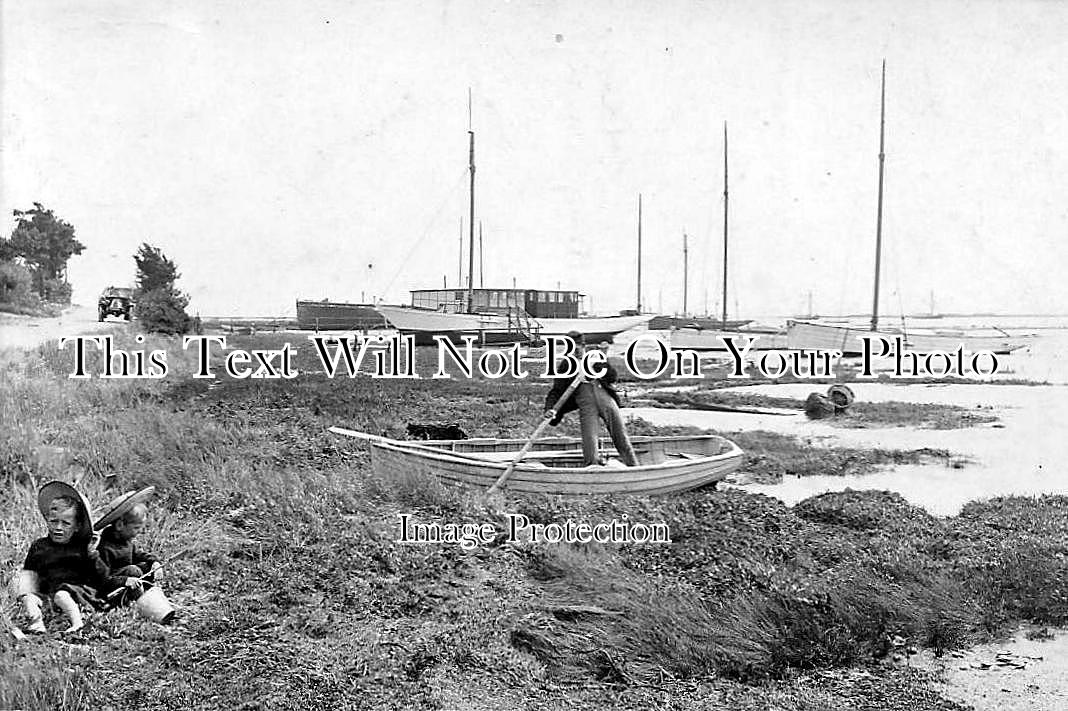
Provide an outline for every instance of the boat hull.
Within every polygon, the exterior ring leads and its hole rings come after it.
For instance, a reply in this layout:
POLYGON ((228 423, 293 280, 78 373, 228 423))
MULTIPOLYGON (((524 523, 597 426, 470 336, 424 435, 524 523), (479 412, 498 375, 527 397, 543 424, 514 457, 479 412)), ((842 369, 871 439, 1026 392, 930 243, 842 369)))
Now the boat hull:
POLYGON ((648 322, 652 319, 653 315, 637 315, 633 316, 559 318, 537 318, 541 336, 565 335, 573 331, 582 333, 587 344, 593 344, 606 341, 611 342, 618 334, 648 322))
POLYGON ((532 335, 517 328, 506 315, 494 314, 478 314, 448 313, 411 307, 379 305, 377 309, 393 327, 403 334, 414 335, 416 345, 435 345, 435 336, 442 336, 458 344, 465 336, 475 336, 480 343, 508 343, 529 341, 532 335))
POLYGON ((732 330, 741 328, 752 322, 752 319, 727 320, 725 324, 722 319, 710 317, 688 317, 659 315, 652 318, 647 325, 650 330, 666 330, 676 328, 683 328, 694 327, 707 330, 711 329, 732 330))
POLYGON ((385 322, 381 314, 371 304, 361 304, 323 301, 307 301, 297 300, 296 305, 297 327, 303 330, 346 330, 385 327, 385 322))
POLYGON ((652 316, 581 317, 573 318, 528 318, 523 329, 519 327, 515 319, 503 314, 480 314, 448 313, 411 307, 379 305, 378 310, 399 332, 414 335, 417 345, 434 345, 434 336, 442 335, 457 343, 464 336, 474 335, 483 343, 504 343, 534 341, 546 336, 562 336, 574 330, 582 333, 587 344, 611 341, 620 333, 648 321, 652 316))
POLYGON ((673 350, 683 350, 729 352, 725 340, 730 339, 735 347, 741 352, 747 342, 751 341, 750 351, 778 350, 787 348, 786 335, 782 333, 771 333, 755 331, 731 331, 682 328, 670 331, 670 345, 673 350))
MULTIPOLYGON (((838 350, 845 356, 860 356, 864 351, 863 337, 882 337, 893 343, 894 337, 902 337, 905 345, 910 351, 925 352, 939 351, 954 352, 961 347, 967 352, 989 351, 998 354, 1006 354, 1028 345, 1027 339, 1014 337, 1003 334, 991 335, 932 333, 913 332, 904 334, 890 331, 872 331, 864 328, 796 321, 790 321, 787 330, 787 347, 793 350, 805 349, 838 350)), ((880 346, 873 344, 873 350, 880 346)))
MULTIPOLYGON (((574 438, 557 438, 536 441, 526 459, 515 467, 505 487, 514 492, 572 495, 608 494, 667 494, 696 488, 720 481, 740 467, 744 459, 744 452, 731 441, 713 434, 693 437, 637 437, 631 438, 640 466, 582 466, 581 440, 574 438)), ((397 479, 434 477, 446 483, 488 488, 495 483, 524 444, 525 440, 400 441, 371 437, 371 465, 378 476, 397 479)), ((602 452, 614 455, 610 442, 602 440, 602 452)), ((345 434, 344 430, 333 428, 334 433, 345 434)), ((366 438, 362 433, 351 433, 366 438)))

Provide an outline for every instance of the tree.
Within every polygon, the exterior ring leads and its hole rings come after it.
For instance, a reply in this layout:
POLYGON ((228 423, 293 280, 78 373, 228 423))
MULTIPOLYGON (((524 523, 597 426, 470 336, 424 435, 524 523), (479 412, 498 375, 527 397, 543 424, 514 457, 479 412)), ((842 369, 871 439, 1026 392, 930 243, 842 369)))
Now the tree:
POLYGON ((54 215, 52 211, 35 202, 33 210, 14 210, 13 214, 18 222, 9 239, 0 240, 0 260, 8 261, 21 260, 30 270, 35 291, 48 300, 69 300, 69 287, 64 289, 67 263, 72 256, 82 253, 86 247, 75 238, 75 230, 73 226, 54 215))
POLYGON ((159 248, 142 243, 134 257, 137 267, 137 284, 136 305, 137 315, 145 330, 168 334, 184 334, 190 330, 191 320, 185 310, 190 298, 175 287, 174 283, 180 276, 175 263, 166 257, 159 248))
POLYGON ((175 263, 166 257, 159 248, 142 243, 134 257, 138 273, 137 280, 139 293, 145 293, 172 285, 181 276, 178 272, 175 263))

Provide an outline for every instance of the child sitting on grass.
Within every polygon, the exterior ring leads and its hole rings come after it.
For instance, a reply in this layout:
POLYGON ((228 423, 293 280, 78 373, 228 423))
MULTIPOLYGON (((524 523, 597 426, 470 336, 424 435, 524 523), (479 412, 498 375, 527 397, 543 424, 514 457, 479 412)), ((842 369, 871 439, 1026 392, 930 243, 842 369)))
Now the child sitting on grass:
MULTIPOLYGON (((147 508, 144 502, 154 493, 154 487, 148 487, 139 491, 121 495, 109 503, 107 512, 95 523, 94 528, 101 531, 98 550, 102 559, 116 577, 134 577, 140 582, 136 587, 127 586, 120 588, 124 594, 116 597, 116 604, 125 604, 140 598, 143 591, 142 582, 146 588, 155 585, 154 574, 162 565, 154 556, 137 546, 134 540, 143 530, 147 519, 147 508)), ((167 609, 159 620, 164 625, 174 620, 174 610, 167 609)), ((157 591, 157 596, 162 597, 162 591, 157 591)), ((112 598, 113 589, 107 597, 112 598)))
POLYGON ((84 625, 81 607, 97 608, 103 605, 96 591, 137 583, 133 578, 122 579, 113 576, 92 545, 92 524, 88 503, 71 485, 54 480, 43 486, 38 495, 38 506, 47 523, 48 535, 34 541, 31 545, 19 579, 17 593, 30 620, 28 632, 44 633, 43 598, 50 599, 66 616, 70 624, 67 633, 78 632, 84 625))

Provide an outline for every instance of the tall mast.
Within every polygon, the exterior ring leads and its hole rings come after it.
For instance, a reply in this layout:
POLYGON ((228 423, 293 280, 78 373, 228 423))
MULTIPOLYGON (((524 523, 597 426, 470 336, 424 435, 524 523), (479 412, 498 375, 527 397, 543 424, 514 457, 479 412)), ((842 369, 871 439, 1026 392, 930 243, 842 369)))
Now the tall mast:
POLYGON ((684 263, 683 286, 683 316, 688 315, 688 255, 687 236, 684 230, 683 235, 683 249, 684 263))
POLYGON ((637 257, 637 298, 636 311, 640 314, 642 309, 641 296, 641 266, 642 244, 642 197, 639 192, 638 199, 638 223, 637 234, 638 238, 637 257))
POLYGON ((463 243, 464 221, 461 215, 460 222, 459 242, 458 259, 458 278, 457 283, 459 288, 463 288, 463 243))
POLYGON ((473 277, 474 255, 474 231, 475 199, 474 193, 475 187, 475 174, 474 147, 475 135, 471 127, 471 94, 469 88, 469 161, 470 183, 469 244, 468 284, 467 293, 467 306, 466 311, 469 313, 473 312, 473 277))
POLYGON ((885 69, 886 63, 884 58, 882 65, 880 124, 880 143, 878 159, 879 164, 878 183, 876 242, 874 291, 871 324, 871 331, 877 330, 878 324, 878 317, 881 247, 884 171, 885 154, 884 149, 885 117, 885 69))
POLYGON ((724 120, 724 192, 723 251, 722 320, 722 327, 726 329, 727 321, 727 294, 728 272, 728 164, 727 151, 728 147, 727 130, 727 122, 724 120))

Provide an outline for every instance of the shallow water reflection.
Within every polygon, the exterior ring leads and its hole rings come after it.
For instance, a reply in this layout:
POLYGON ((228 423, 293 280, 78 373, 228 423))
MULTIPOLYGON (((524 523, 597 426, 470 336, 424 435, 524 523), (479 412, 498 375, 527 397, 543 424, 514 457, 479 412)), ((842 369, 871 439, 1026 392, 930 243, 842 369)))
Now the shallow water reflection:
MULTIPOLYGON (((851 489, 885 489, 898 492, 908 500, 938 515, 955 515, 966 502, 1000 495, 1056 493, 1068 494, 1068 474, 1064 466, 1068 458, 1068 442, 1065 425, 1068 420, 1068 386, 965 385, 902 385, 850 383, 858 401, 889 401, 955 404, 967 407, 990 406, 1000 421, 995 424, 963 429, 941 430, 892 427, 845 429, 792 412, 785 416, 632 407, 624 413, 660 425, 690 425, 725 432, 764 430, 797 436, 812 446, 873 447, 910 450, 924 448, 945 449, 970 461, 963 469, 937 463, 922 465, 892 465, 874 474, 862 476, 822 476, 788 479, 777 485, 744 484, 744 490, 768 494, 791 504, 818 493, 851 489)), ((825 386, 794 384, 750 386, 738 391, 804 399, 810 391, 825 391, 825 386)))

